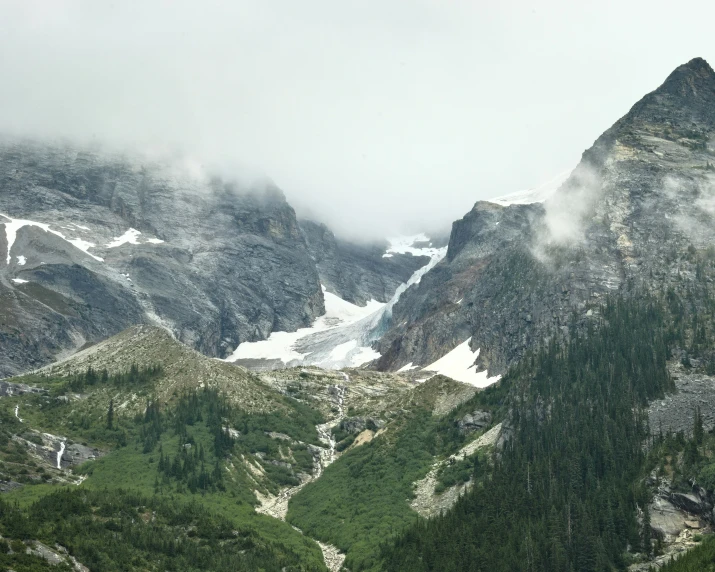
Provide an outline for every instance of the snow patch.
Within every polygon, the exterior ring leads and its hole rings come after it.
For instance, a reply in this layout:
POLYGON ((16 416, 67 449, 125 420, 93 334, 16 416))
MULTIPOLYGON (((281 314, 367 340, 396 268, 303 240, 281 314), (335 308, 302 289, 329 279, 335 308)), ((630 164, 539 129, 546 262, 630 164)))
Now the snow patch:
POLYGON ((154 244, 159 244, 164 243, 164 241, 160 239, 156 238, 148 238, 150 239, 146 239, 146 242, 154 244))
POLYGON ((475 363, 480 351, 479 347, 476 351, 472 352, 469 346, 471 337, 464 342, 433 363, 423 368, 423 371, 435 372, 455 380, 481 388, 487 387, 499 380, 501 376, 488 377, 487 371, 477 372, 475 363))
POLYGON ((15 278, 11 279, 13 283, 21 284, 28 283, 28 280, 26 280, 19 278, 15 278))
POLYGON ((505 206, 530 204, 543 202, 553 195, 558 189, 568 178, 572 171, 570 170, 560 173, 548 181, 536 187, 491 199, 486 199, 490 202, 505 206))
POLYGON ((105 246, 108 248, 114 248, 122 245, 128 243, 138 245, 139 243, 137 239, 141 232, 133 228, 131 228, 119 237, 115 237, 112 241, 105 246))
POLYGON ((397 370, 397 373, 400 373, 409 371, 415 369, 416 369, 420 366, 414 366, 412 362, 410 362, 401 368, 397 370))
POLYGON ((96 245, 80 239, 68 239, 61 232, 51 229, 49 224, 23 219, 14 219, 6 215, 0 213, 0 215, 10 221, 4 223, 6 232, 7 244, 7 263, 9 266, 11 259, 11 250, 17 236, 19 229, 25 226, 34 226, 59 237, 75 247, 81 250, 96 260, 103 261, 103 259, 88 252, 88 249, 96 245))
POLYGON ((17 264, 21 266, 25 265, 27 260, 25 256, 19 255, 21 256, 17 256, 17 264))
POLYGON ((389 245, 386 251, 381 257, 388 258, 393 256, 393 254, 410 254, 414 256, 435 256, 440 249, 433 248, 429 238, 425 234, 421 233, 416 235, 408 236, 389 237, 388 240, 389 245), (417 246, 414 244, 429 243, 429 247, 417 246))
POLYGON ((15 408, 15 415, 18 420, 22 423, 23 422, 22 418, 19 417, 19 405, 16 405, 15 408))
POLYGON ((103 259, 90 254, 87 250, 96 245, 92 243, 79 238, 76 239, 66 239, 69 243, 88 254, 99 261, 103 261, 103 259))

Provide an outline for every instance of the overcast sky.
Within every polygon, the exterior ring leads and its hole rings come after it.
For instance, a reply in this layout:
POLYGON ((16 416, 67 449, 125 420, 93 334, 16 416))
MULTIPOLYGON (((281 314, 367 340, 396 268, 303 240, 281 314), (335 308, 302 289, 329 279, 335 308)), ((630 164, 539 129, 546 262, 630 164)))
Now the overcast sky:
POLYGON ((0 0, 0 130, 13 133, 105 141, 137 148, 178 148, 209 165, 220 165, 225 172, 262 172, 274 180, 301 214, 310 212, 344 235, 384 235, 398 230, 430 228, 462 216, 478 200, 534 186, 577 164, 582 151, 644 94, 656 88, 675 67, 698 55, 715 64, 715 2, 661 1, 575 2, 571 1, 325 0, 192 1, 0 0))

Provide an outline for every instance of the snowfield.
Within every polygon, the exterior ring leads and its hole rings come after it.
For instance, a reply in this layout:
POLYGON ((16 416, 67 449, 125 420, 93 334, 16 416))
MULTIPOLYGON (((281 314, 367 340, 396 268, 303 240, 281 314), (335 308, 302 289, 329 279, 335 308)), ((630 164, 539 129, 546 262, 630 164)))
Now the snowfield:
POLYGON ((122 245, 126 243, 135 244, 135 245, 140 244, 137 239, 141 232, 135 229, 131 228, 119 237, 114 237, 113 241, 106 245, 107 248, 114 248, 122 245))
POLYGON ((300 329, 294 332, 273 332, 267 340, 241 343, 225 361, 232 362, 239 360, 280 360, 285 366, 304 365, 315 365, 327 369, 340 369, 346 367, 356 367, 379 358, 380 354, 371 347, 372 343, 380 338, 388 328, 392 315, 392 308, 406 289, 420 282, 422 276, 446 255, 446 248, 422 247, 420 243, 432 244, 424 234, 390 240, 390 246, 386 254, 407 253, 417 256, 430 256, 430 261, 414 273, 407 282, 399 286, 390 301, 385 304, 372 300, 364 307, 354 305, 323 289, 326 311, 311 327, 300 329))
POLYGON ((492 199, 486 200, 503 206, 538 203, 543 202, 553 195, 558 189, 568 178, 572 171, 570 170, 558 174, 552 179, 534 188, 516 192, 492 199))
POLYGON ((435 256, 440 249, 432 248, 432 242, 425 234, 421 233, 416 235, 392 237, 388 238, 388 247, 383 255, 383 259, 391 257, 395 254, 410 254, 414 256, 435 256), (427 247, 419 246, 425 243, 429 244, 427 247))
POLYGON ((455 380, 481 388, 487 387, 499 380, 501 376, 488 377, 487 371, 477 372, 475 362, 479 354, 480 349, 472 352, 469 346, 471 337, 464 342, 436 361, 422 369, 422 371, 429 371, 449 377, 455 380))
MULTIPOLYGON (((240 344, 236 349, 225 361, 231 362, 242 359, 279 359, 286 365, 295 362, 303 362, 305 358, 310 352, 304 353, 297 351, 294 347, 298 341, 313 334, 346 326, 356 322, 379 311, 385 305, 372 300, 363 307, 352 304, 329 292, 323 286, 323 291, 326 313, 317 319, 311 327, 298 329, 294 332, 273 332, 268 339, 256 342, 248 342, 240 344)), ((343 361, 352 350, 357 349, 357 341, 353 340, 354 346, 350 348, 341 348, 342 343, 335 346, 330 351, 341 353, 339 361, 343 361)))

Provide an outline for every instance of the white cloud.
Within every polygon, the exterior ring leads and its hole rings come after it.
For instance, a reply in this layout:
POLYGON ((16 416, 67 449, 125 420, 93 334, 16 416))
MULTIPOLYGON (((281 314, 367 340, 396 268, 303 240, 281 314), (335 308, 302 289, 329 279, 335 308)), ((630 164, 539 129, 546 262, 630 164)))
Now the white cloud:
POLYGON ((229 172, 253 168, 273 178, 299 210, 329 221, 342 234, 390 234, 450 222, 466 213, 475 201, 530 187, 577 163, 579 153, 644 94, 658 86, 672 69, 695 56, 713 57, 710 24, 715 16, 714 4, 681 2, 676 12, 665 1, 588 5, 550 0, 538 3, 511 0, 504 3, 403 0, 351 2, 278 0, 99 2, 88 0, 26 0, 0 2, 0 131, 111 142, 135 148, 175 148, 229 172), (669 42, 652 42, 653 37, 669 37, 669 42))

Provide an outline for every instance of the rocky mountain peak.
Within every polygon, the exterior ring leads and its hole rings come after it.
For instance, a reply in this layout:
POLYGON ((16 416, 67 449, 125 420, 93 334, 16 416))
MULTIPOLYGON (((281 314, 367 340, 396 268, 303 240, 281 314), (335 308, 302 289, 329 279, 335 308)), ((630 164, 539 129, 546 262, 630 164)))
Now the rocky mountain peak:
POLYGON ((480 202, 453 226, 447 257, 422 279, 419 287, 406 293, 393 310, 393 326, 378 343, 382 357, 377 367, 387 369, 429 364, 453 351, 467 340, 473 354, 478 350, 477 371, 487 368, 490 377, 502 372, 553 330, 568 333, 573 326, 569 317, 574 311, 585 324, 595 313, 594 306, 602 297, 618 292, 628 293, 631 284, 648 284, 650 288, 679 287, 681 274, 696 275, 693 253, 715 242, 715 191, 713 169, 715 158, 715 71, 700 57, 676 68, 659 88, 646 95, 597 139, 565 182, 542 204, 507 203, 508 207, 480 202))
POLYGON ((616 123, 612 129, 618 132, 621 138, 638 131, 675 141, 683 137, 697 139, 715 128, 715 73, 708 63, 701 58, 696 58, 674 70, 659 88, 648 94, 633 106, 629 113, 616 123))
POLYGON ((715 97, 715 72, 705 59, 697 57, 675 69, 668 77, 663 84, 657 91, 663 93, 670 93, 674 95, 679 95, 683 97, 715 97))

